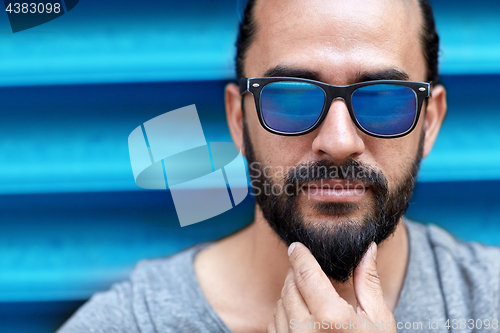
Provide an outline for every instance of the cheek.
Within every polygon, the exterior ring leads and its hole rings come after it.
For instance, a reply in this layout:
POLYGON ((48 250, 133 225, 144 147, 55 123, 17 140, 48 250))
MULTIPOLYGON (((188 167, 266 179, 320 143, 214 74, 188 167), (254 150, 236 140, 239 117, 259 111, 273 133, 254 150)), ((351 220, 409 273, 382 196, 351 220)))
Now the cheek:
POLYGON ((311 150, 311 143, 303 137, 289 137, 274 135, 262 129, 257 132, 261 135, 257 137, 254 149, 257 156, 260 161, 265 164, 273 167, 288 168, 293 166, 306 160, 305 153, 311 150))
POLYGON ((376 166, 384 175, 388 181, 390 190, 394 190, 396 186, 400 184, 402 179, 406 178, 412 167, 417 154, 420 136, 416 134, 421 132, 420 131, 414 130, 411 134, 405 137, 396 139, 378 139, 384 141, 371 144, 370 143, 368 148, 371 153, 376 166))

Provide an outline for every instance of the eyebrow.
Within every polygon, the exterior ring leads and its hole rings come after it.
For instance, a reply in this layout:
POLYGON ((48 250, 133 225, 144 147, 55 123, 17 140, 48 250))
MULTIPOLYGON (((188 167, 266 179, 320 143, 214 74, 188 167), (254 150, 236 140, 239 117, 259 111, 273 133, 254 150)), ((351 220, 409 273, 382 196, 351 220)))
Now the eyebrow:
MULTIPOLYGON (((264 77, 292 77, 308 79, 318 81, 322 81, 320 73, 312 70, 289 67, 281 65, 278 65, 264 72, 264 77)), ((370 71, 358 72, 356 76, 356 82, 363 82, 377 80, 409 80, 409 76, 406 72, 393 68, 377 71, 370 71)))
POLYGON ((311 70, 294 68, 281 65, 278 65, 266 71, 264 75, 266 77, 293 77, 313 80, 320 81, 320 77, 319 73, 311 70))
POLYGON ((361 82, 377 80, 405 80, 405 81, 409 80, 409 75, 405 72, 393 68, 384 70, 380 71, 372 72, 365 71, 367 72, 359 72, 357 75, 357 82, 361 82))

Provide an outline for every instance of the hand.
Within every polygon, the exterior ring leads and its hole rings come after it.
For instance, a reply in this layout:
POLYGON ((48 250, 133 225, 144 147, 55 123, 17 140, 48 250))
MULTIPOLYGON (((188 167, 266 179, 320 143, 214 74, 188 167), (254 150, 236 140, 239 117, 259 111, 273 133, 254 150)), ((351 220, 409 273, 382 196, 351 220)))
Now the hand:
POLYGON ((335 331, 348 332, 397 332, 395 320, 391 311, 384 300, 383 293, 378 274, 376 260, 377 246, 373 242, 354 272, 353 279, 354 290, 357 301, 357 310, 342 298, 341 298, 307 247, 297 242, 289 246, 289 254, 290 266, 281 294, 281 298, 278 302, 274 314, 274 321, 269 324, 267 333, 300 332, 331 332, 335 331))

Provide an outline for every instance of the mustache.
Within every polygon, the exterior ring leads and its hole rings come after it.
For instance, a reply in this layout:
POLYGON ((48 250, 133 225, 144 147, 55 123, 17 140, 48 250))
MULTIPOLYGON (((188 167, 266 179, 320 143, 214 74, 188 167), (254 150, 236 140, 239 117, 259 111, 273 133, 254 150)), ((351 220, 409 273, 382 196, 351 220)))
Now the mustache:
POLYGON ((388 182, 386 177, 380 171, 375 168, 353 159, 348 159, 341 164, 337 164, 330 160, 322 160, 298 164, 291 168, 285 175, 285 186, 294 186, 298 189, 304 186, 308 183, 323 180, 329 180, 333 179, 363 183, 366 187, 372 187, 380 194, 388 192, 388 182))

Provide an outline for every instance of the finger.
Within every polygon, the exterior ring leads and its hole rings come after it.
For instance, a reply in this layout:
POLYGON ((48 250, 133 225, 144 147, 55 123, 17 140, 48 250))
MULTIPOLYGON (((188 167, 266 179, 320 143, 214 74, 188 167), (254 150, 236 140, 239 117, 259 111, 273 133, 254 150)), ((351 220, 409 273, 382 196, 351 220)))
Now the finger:
POLYGON ((307 320, 310 316, 310 312, 303 298, 298 289, 297 285, 295 284, 294 273, 293 269, 290 267, 287 274, 284 285, 282 290, 281 297, 287 318, 291 319, 295 319, 301 322, 307 320))
POLYGON ((288 332, 288 321, 283 304, 283 302, 281 298, 277 303, 274 313, 274 326, 275 332, 279 333, 283 333, 288 332))
POLYGON ((274 326, 274 321, 273 321, 269 323, 267 327, 267 333, 276 333, 275 324, 274 326))
POLYGON ((314 257, 307 247, 297 241, 289 246, 289 260, 294 271, 294 276, 296 285, 306 304, 310 312, 316 314, 321 314, 327 308, 336 308, 348 306, 348 303, 343 300, 338 294, 314 257))
POLYGON ((383 292, 378 273, 376 261, 377 245, 373 242, 370 247, 366 252, 361 262, 356 268, 354 272, 353 281, 354 289, 358 305, 357 313, 365 312, 369 317, 376 318, 380 315, 387 313, 388 307, 383 296, 383 292))

